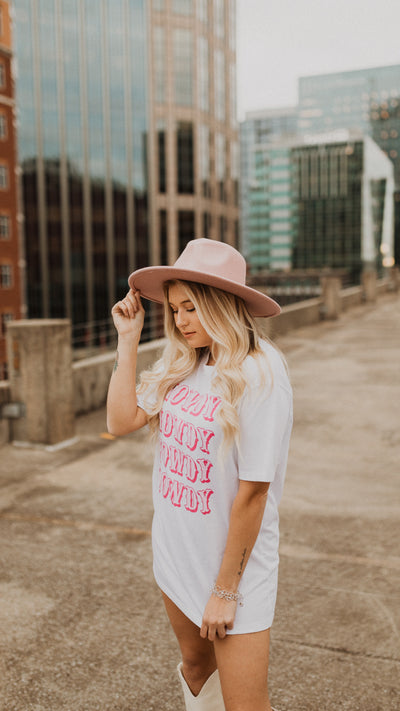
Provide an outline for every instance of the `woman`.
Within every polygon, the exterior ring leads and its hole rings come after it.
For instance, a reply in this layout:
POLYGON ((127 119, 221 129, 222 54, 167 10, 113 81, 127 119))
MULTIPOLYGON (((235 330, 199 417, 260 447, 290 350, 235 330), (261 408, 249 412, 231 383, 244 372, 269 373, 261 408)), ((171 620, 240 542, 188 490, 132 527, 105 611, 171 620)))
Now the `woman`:
POLYGON ((121 436, 149 424, 158 435, 153 475, 154 518, 152 531, 155 578, 161 590, 166 610, 180 646, 183 662, 177 667, 188 711, 271 711, 267 685, 269 633, 275 609, 278 563, 278 504, 282 493, 292 422, 292 393, 286 370, 279 352, 260 335, 254 316, 276 316, 281 310, 274 300, 245 285, 246 264, 242 256, 230 245, 206 239, 191 240, 173 267, 151 267, 135 271, 129 278, 130 292, 111 309, 118 335, 118 352, 108 394, 108 426, 111 433, 121 436), (136 393, 136 358, 144 317, 140 296, 165 304, 166 346, 163 355, 151 371, 144 372, 136 393))

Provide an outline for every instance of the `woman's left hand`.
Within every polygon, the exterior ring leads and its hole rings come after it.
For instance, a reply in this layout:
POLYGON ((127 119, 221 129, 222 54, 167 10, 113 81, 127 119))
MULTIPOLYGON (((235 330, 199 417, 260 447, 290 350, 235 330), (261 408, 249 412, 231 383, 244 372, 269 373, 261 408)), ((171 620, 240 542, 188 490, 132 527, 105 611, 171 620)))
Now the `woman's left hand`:
POLYGON ((225 638, 227 629, 231 630, 233 627, 237 604, 237 601, 230 601, 211 595, 206 606, 203 616, 202 625, 200 631, 200 636, 205 639, 207 638, 213 642, 217 636, 220 639, 225 638))

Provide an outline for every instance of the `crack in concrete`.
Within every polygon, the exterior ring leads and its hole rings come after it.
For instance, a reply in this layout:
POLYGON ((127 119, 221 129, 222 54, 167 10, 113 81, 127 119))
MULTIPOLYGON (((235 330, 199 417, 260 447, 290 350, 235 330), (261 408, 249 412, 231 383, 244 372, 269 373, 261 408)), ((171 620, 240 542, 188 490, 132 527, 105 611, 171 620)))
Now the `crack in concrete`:
POLYGON ((368 566, 381 567, 396 570, 400 570, 400 559, 396 558, 389 559, 387 558, 374 558, 341 554, 319 552, 305 547, 287 544, 281 544, 280 549, 280 555, 283 556, 308 560, 328 560, 368 566))
POLYGON ((27 515, 4 512, 0 514, 0 520, 4 520, 25 523, 31 523, 52 526, 56 526, 73 528, 84 531, 97 531, 122 534, 134 537, 146 537, 151 535, 151 530, 143 529, 132 527, 121 526, 116 524, 104 524, 91 521, 80 521, 69 519, 60 519, 51 517, 27 515))
POLYGON ((290 644, 297 647, 313 649, 319 649, 328 652, 333 652, 337 654, 345 654, 350 656, 374 659, 381 661, 386 661, 393 662, 400 665, 400 659, 393 657, 375 654, 362 651, 350 650, 345 647, 338 647, 314 643, 299 642, 299 641, 288 638, 276 637, 274 635, 273 641, 274 643, 279 642, 283 644, 290 644))

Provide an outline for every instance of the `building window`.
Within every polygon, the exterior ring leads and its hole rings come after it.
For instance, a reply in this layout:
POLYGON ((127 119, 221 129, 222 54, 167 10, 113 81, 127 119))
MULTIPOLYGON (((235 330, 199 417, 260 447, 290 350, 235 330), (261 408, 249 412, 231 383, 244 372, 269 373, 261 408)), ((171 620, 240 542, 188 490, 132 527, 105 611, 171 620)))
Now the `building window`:
POLYGON ((224 216, 220 216, 219 221, 219 238, 221 242, 225 242, 226 240, 227 225, 227 221, 225 217, 224 216))
POLYGON ((156 11, 160 11, 158 12, 164 11, 165 7, 164 2, 164 0, 153 0, 153 10, 156 11))
POLYGON ((11 223, 9 215, 1 214, 0 215, 0 239, 5 240, 6 240, 10 239, 11 229, 11 223))
POLYGON ((218 186, 218 198, 221 202, 225 201, 225 183, 224 183, 226 175, 226 142, 225 137, 222 133, 217 133, 215 139, 215 169, 218 186))
POLYGON ((198 159, 199 177, 202 189, 203 197, 208 198, 210 197, 210 184, 209 180, 210 176, 210 135, 209 126, 203 124, 198 127, 198 159))
POLYGON ((198 16, 199 20, 205 24, 209 23, 208 22, 208 0, 198 0, 198 16))
POLYGON ((235 220, 234 225, 234 231, 235 245, 236 249, 239 249, 240 228, 239 221, 239 220, 235 220))
POLYGON ((209 53, 208 38, 201 36, 198 43, 198 83, 199 103, 200 109, 206 112, 209 110, 209 53))
POLYGON ((8 166, 4 164, 0 164, 0 189, 7 190, 9 185, 8 172, 8 166))
POLYGON ((239 146, 237 141, 231 141, 230 145, 231 149, 230 162, 230 171, 232 180, 233 188, 233 201, 236 206, 239 204, 239 146))
POLYGON ((3 89, 5 88, 6 84, 6 75, 5 64, 4 62, 0 60, 0 88, 3 89))
POLYGON ((183 106, 192 106, 193 102, 193 45, 194 43, 192 31, 184 28, 174 29, 173 38, 173 57, 174 79, 174 86, 175 104, 183 106))
POLYGON ((179 14, 189 16, 193 14, 193 0, 173 0, 173 10, 174 14, 179 14))
POLYGON ((6 335, 6 325, 8 322, 13 320, 14 316, 15 315, 11 312, 3 312, 1 315, 1 334, 4 338, 6 335))
POLYGON ((180 254, 182 252, 188 242, 189 241, 194 239, 195 235, 195 215, 193 211, 178 211, 178 228, 179 250, 180 254))
POLYGON ((236 51, 236 0, 232 0, 228 5, 229 9, 229 42, 231 50, 236 51))
POLYGON ((223 121, 225 118, 225 56, 223 50, 217 49, 214 54, 214 75, 215 107, 215 115, 217 120, 223 121))
POLYGON ((167 215, 167 211, 163 209, 159 211, 159 226, 160 248, 160 254, 161 264, 168 264, 168 238, 167 215))
POLYGON ((179 122, 177 126, 177 191, 181 194, 194 194, 194 161, 193 138, 193 126, 191 122, 179 122))
POLYGON ((338 160, 339 154, 337 149, 331 149, 329 159, 329 172, 330 196, 334 197, 338 196, 338 160))
POLYGON ((214 30, 216 37, 223 38, 225 34, 225 25, 224 0, 214 0, 214 30))
POLYGON ((6 140, 8 136, 7 117, 5 113, 0 113, 0 140, 6 140))
POLYGON ((166 55, 165 32, 165 28, 161 26, 154 26, 154 65, 155 87, 155 101, 158 103, 165 103, 166 81, 166 55))
POLYGON ((229 88, 230 94, 229 93, 230 101, 230 120, 232 126, 236 127, 237 123, 237 105, 236 84, 237 86, 236 77, 236 64, 231 62, 230 67, 230 84, 229 88))
POLYGON ((205 212, 204 214, 203 212, 203 235, 202 233, 203 238, 209 238, 211 235, 211 217, 209 213, 205 212))
POLYGON ((8 264, 0 264, 0 288, 11 288, 13 285, 13 278, 12 265, 8 264))
POLYGON ((166 168, 166 128, 165 121, 161 119, 157 123, 157 137, 158 159, 158 187, 159 193, 165 193, 167 188, 166 183, 166 177, 167 173, 166 168))

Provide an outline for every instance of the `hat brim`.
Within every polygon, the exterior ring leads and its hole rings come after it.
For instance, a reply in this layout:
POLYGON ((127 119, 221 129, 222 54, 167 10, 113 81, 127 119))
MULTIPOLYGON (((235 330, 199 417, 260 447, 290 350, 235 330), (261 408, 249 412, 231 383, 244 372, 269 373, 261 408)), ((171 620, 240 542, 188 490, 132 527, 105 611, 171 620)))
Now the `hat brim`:
POLYGON ((271 298, 257 290, 222 277, 193 270, 161 266, 153 266, 140 269, 132 273, 128 279, 129 286, 134 290, 139 290, 143 298, 159 303, 164 303, 164 297, 163 284, 169 280, 185 280, 212 286, 241 297, 244 301, 251 315, 255 317, 270 317, 277 316, 281 311, 279 304, 271 298))

